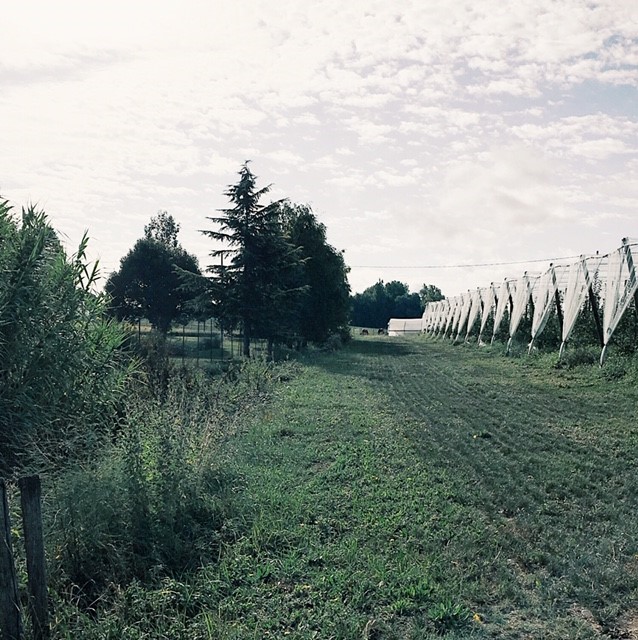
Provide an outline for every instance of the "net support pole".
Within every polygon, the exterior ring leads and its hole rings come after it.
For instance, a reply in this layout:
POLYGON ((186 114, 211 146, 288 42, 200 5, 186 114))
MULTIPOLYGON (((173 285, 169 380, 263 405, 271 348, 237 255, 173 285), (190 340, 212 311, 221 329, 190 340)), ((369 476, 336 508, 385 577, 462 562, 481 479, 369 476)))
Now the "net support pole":
POLYGON ((636 288, 636 278, 635 267, 632 253, 630 247, 628 238, 623 238, 622 240, 623 248, 625 252, 629 275, 628 279, 631 287, 635 289, 633 297, 634 299, 634 310, 638 320, 638 288, 636 288))
POLYGON ((598 304, 595 294, 591 285, 590 285, 588 289, 589 300, 592 310, 592 312, 595 322, 597 334, 601 348, 605 346, 604 335, 598 304))

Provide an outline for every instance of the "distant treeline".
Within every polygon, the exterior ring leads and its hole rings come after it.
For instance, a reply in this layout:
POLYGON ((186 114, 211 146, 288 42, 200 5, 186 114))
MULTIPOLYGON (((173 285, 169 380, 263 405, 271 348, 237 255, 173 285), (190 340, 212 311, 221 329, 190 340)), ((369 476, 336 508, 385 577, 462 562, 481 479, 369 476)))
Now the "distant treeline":
POLYGON ((390 318, 417 318, 422 316, 425 303, 445 299, 439 287, 424 284, 419 293, 410 293, 408 285, 396 280, 385 283, 380 280, 360 294, 351 297, 351 324, 355 326, 385 328, 390 318))

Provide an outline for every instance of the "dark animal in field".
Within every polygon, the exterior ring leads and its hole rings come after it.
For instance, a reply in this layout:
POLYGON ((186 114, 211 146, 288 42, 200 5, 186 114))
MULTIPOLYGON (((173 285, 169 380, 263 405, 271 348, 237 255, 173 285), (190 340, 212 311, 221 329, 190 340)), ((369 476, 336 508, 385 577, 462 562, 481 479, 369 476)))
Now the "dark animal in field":
POLYGON ((365 336, 369 335, 369 333, 367 329, 363 329, 360 331, 360 335, 365 336))

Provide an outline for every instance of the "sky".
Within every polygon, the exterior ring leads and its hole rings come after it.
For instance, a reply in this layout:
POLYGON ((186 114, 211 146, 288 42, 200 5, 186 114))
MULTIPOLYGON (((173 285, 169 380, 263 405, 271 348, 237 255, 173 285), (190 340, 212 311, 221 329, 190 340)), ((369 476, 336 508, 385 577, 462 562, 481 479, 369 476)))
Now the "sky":
POLYGON ((261 186, 273 185, 264 203, 281 198, 310 205, 335 248, 344 251, 352 290, 359 293, 379 280, 400 280, 416 292, 424 283, 437 285, 448 296, 524 273, 545 271, 550 262, 569 262, 581 254, 613 251, 625 236, 638 237, 638 2, 634 0, 348 0, 206 0, 108 0, 22 0, 3 7, 0 46, 0 194, 18 210, 31 203, 43 209, 71 252, 88 229, 90 259, 99 259, 104 277, 117 268, 154 214, 165 209, 181 224, 180 243, 206 267, 213 242, 199 231, 213 226, 207 218, 229 204, 224 193, 247 159, 261 186))

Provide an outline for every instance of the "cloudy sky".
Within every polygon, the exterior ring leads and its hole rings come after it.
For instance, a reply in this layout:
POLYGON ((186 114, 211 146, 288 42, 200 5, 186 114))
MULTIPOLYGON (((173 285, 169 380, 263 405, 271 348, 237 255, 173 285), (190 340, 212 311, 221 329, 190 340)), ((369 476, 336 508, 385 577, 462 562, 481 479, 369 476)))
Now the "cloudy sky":
POLYGON ((549 259, 617 248, 623 236, 638 237, 638 2, 634 0, 347 0, 120 1, 21 0, 3 7, 0 46, 0 193, 18 208, 30 202, 40 204, 71 249, 88 228, 92 253, 108 274, 143 233, 143 227, 158 210, 168 210, 181 224, 180 242, 206 265, 211 244, 198 230, 210 226, 206 217, 227 204, 223 192, 248 158, 262 185, 274 184, 270 196, 309 204, 328 229, 329 242, 345 252, 353 291, 361 291, 378 280, 399 279, 417 291, 424 282, 436 284, 449 296, 502 278, 545 269, 549 259), (442 266, 507 263, 519 264, 446 268, 442 266))

